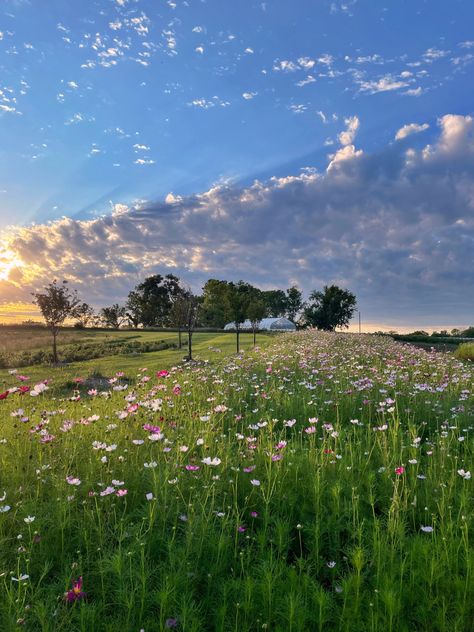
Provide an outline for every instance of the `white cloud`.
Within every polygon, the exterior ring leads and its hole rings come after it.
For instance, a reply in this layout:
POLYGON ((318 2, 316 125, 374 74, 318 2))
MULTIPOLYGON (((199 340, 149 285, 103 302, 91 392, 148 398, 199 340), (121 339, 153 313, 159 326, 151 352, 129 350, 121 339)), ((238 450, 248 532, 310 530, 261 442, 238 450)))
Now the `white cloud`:
POLYGON ((312 75, 308 75, 304 80, 301 80, 296 83, 296 84, 298 87, 302 87, 311 83, 316 82, 316 80, 312 75))
POLYGON ((276 61, 274 64, 273 69, 276 71, 291 72, 295 72, 299 68, 297 64, 291 61, 285 60, 281 60, 283 61, 276 61))
POLYGON ((353 142, 360 125, 360 122, 357 116, 353 116, 345 119, 346 129, 339 134, 338 138, 342 146, 352 145, 353 142))
POLYGON ((422 95, 423 91, 421 87, 417 87, 417 88, 407 90, 402 93, 405 95, 409 96, 413 96, 417 97, 422 95))
POLYGON ((449 51, 442 50, 435 48, 430 48, 423 54, 423 58, 425 62, 430 63, 437 60, 447 56, 449 53, 449 51))
POLYGON ((414 134, 419 133, 428 129, 430 125, 426 123, 424 124, 419 124, 413 123, 411 124, 407 124, 402 127, 397 131, 395 136, 395 140, 400 140, 405 138, 410 135, 414 134))
POLYGON ((315 66, 316 62, 316 61, 308 57, 301 57, 297 60, 300 67, 306 70, 310 70, 315 66))
POLYGON ((150 165, 155 164, 155 160, 151 159, 149 159, 137 158, 134 162, 134 164, 141 165, 150 165))
POLYGON ((400 89, 409 85, 406 81, 402 81, 396 79, 390 75, 387 75, 377 80, 365 81, 360 81, 360 92, 368 92, 371 94, 396 90, 400 89))
POLYGON ((328 166, 328 172, 337 168, 338 164, 344 161, 349 161, 362 156, 364 151, 355 149, 354 145, 350 144, 345 144, 342 148, 338 149, 335 153, 330 155, 331 160, 328 166))
POLYGON ((254 98, 258 93, 256 92, 244 92, 243 94, 242 92, 242 97, 246 100, 250 100, 254 98))

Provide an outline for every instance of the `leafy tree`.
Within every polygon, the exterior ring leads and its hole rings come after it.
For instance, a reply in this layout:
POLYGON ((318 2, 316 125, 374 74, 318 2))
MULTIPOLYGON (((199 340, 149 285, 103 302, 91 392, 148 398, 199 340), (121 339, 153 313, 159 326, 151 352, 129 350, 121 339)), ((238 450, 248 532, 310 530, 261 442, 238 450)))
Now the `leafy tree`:
POLYGON ((256 333, 259 327, 261 321, 265 316, 266 310, 266 306, 262 299, 258 300, 251 300, 247 310, 247 315, 250 321, 252 326, 253 338, 253 345, 256 346, 256 333))
POLYGON ((77 308, 76 322, 74 323, 74 327, 81 329, 86 327, 94 321, 95 315, 94 309, 88 303, 82 302, 77 308))
POLYGON ((127 316, 125 307, 118 304, 115 304, 109 307, 105 307, 101 309, 101 318, 106 327, 117 329, 126 322, 127 316))
POLYGON ((356 309, 356 296, 346 289, 342 289, 335 285, 325 286, 323 291, 313 291, 310 297, 310 302, 304 312, 304 316, 306 323, 319 329, 330 331, 334 331, 336 327, 347 327, 356 309))
POLYGON ((241 327, 242 323, 247 319, 247 312, 253 296, 255 288, 249 284, 242 281, 237 283, 229 282, 226 299, 226 312, 229 320, 234 323, 236 334, 236 341, 237 353, 239 353, 239 342, 241 327))
POLYGON ((224 280, 210 279, 203 286, 202 306, 200 316, 201 323, 205 326, 219 329, 223 328, 227 321, 227 309, 226 305, 228 289, 228 282, 224 280))
POLYGON ((78 318, 78 307, 80 304, 76 291, 71 292, 65 280, 60 284, 55 280, 44 288, 45 292, 39 292, 33 293, 34 299, 34 303, 39 307, 47 326, 50 330, 53 338, 53 362, 58 363, 57 346, 57 337, 63 324, 66 319, 78 318))
POLYGON ((185 329, 188 323, 189 299, 190 291, 183 291, 183 293, 175 297, 171 307, 169 316, 170 324, 178 329, 178 348, 182 349, 182 330, 185 329))
POLYGON ((130 319, 138 325, 140 323, 145 327, 163 327, 170 324, 169 316, 173 301, 183 291, 180 285, 178 277, 171 274, 164 276, 158 274, 146 278, 142 283, 138 284, 134 290, 128 294, 127 306, 130 319))
POLYGON ((278 289, 276 290, 270 290, 262 292, 262 299, 266 306, 266 312, 265 316, 272 317, 281 317, 285 315, 287 307, 287 298, 283 290, 278 289))
POLYGON ((462 336, 465 337, 474 338, 474 326, 471 326, 462 332, 462 336))
POLYGON ((302 293, 295 285, 286 290, 286 307, 285 312, 286 316, 290 321, 295 322, 298 314, 304 307, 304 301, 303 303, 302 293))

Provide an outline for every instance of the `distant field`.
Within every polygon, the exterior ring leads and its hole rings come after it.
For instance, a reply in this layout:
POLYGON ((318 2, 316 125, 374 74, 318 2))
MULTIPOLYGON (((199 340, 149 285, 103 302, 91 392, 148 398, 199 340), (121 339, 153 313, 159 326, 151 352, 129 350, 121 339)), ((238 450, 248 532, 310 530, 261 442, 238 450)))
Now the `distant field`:
MULTIPOLYGON (((145 367, 152 369, 168 368, 181 362, 187 353, 186 339, 183 334, 183 349, 177 349, 178 334, 174 332, 138 331, 110 331, 88 330, 83 331, 65 330, 59 338, 59 356, 67 349, 79 345, 92 342, 98 345, 111 342, 117 343, 116 351, 102 357, 64 363, 56 367, 51 367, 46 363, 27 366, 21 366, 21 373, 25 373, 32 381, 49 377, 59 389, 70 380, 79 377, 98 376, 111 377, 118 371, 124 371, 132 382, 138 369, 145 367), (132 341, 152 345, 161 341, 169 345, 176 344, 176 346, 156 351, 123 353, 125 345, 132 341)), ((209 360, 235 353, 235 333, 207 333, 195 332, 193 336, 193 358, 197 360, 209 360)), ((30 340, 29 349, 49 350, 51 339, 49 332, 41 329, 23 331, 21 327, 8 330, 21 348, 15 351, 27 351, 23 346, 25 340, 30 340)), ((253 347, 253 334, 245 333, 240 336, 240 348, 249 352, 253 347)), ((8 382, 9 375, 8 368, 17 367, 12 361, 8 366, 0 370, 0 388, 8 382)), ((257 338, 257 346, 266 347, 274 339, 273 335, 259 334, 257 338)), ((6 331, 0 330, 2 342, 7 336, 6 331)), ((13 342, 9 345, 13 348, 13 342)))

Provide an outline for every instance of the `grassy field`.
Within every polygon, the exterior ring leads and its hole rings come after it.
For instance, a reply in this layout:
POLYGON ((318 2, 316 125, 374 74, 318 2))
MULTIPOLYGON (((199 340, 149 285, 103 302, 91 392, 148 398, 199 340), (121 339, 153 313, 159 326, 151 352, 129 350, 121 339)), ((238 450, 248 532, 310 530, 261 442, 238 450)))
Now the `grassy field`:
MULTIPOLYGON (((178 336, 177 332, 133 330, 81 330, 65 329, 58 338, 58 346, 60 358, 73 349, 73 357, 85 347, 85 357, 94 352, 95 348, 105 345, 114 345, 101 357, 83 361, 63 362, 57 367, 52 367, 50 374, 63 381, 76 376, 77 372, 88 374, 101 374, 114 373, 117 362, 127 370, 143 366, 148 362, 159 363, 168 366, 181 361, 187 352, 187 337, 182 334, 183 348, 178 350, 178 336), (140 352, 141 347, 155 345, 162 342, 171 347, 160 351, 140 352), (138 351, 132 349, 123 349, 135 343, 140 344, 138 351), (123 356, 117 359, 117 352, 124 352, 123 356)), ((31 349, 49 353, 51 349, 51 335, 46 329, 13 328, 0 328, 0 354, 2 347, 9 358, 8 367, 22 367, 23 372, 27 371, 34 378, 44 373, 44 369, 37 365, 45 362, 35 363, 26 370, 24 362, 15 364, 15 360, 24 353, 29 353, 31 349)), ((198 359, 210 359, 221 353, 229 353, 235 350, 235 333, 208 333, 194 332, 193 337, 193 355, 198 359)), ((253 335, 248 333, 242 333, 240 339, 241 349, 250 350, 253 345, 253 335)), ((270 334, 259 334, 256 341, 260 345, 267 345, 271 339, 270 334)))
POLYGON ((245 354, 233 355, 234 335, 196 334, 196 356, 209 361, 180 367, 180 353, 170 350, 133 357, 117 356, 63 368, 35 367, 25 372, 26 382, 5 370, 0 439, 0 631, 20 629, 45 632, 235 631, 271 630, 281 632, 340 630, 351 632, 472 632, 474 617, 473 509, 472 470, 474 413, 472 364, 459 362, 452 354, 431 353, 381 337, 306 332, 262 338, 260 348, 251 352, 249 335, 245 354))

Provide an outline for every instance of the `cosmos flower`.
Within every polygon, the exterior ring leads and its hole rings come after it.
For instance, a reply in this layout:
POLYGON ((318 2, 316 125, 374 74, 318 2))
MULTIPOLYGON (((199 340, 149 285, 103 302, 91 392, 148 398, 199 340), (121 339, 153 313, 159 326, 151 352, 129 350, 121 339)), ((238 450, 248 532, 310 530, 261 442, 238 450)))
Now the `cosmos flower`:
POLYGON ((86 593, 82 591, 83 581, 82 575, 77 580, 72 582, 72 588, 65 593, 64 597, 67 602, 70 603, 84 599, 86 597, 86 593))

